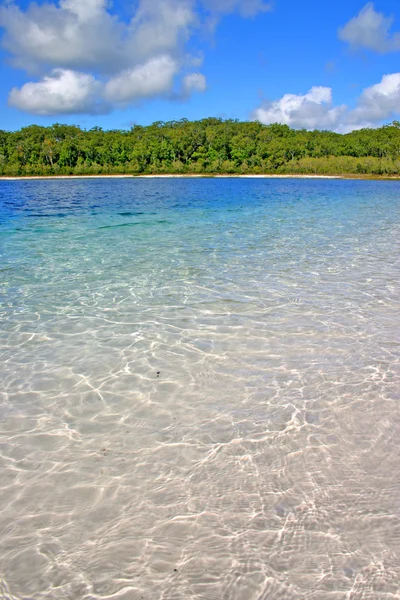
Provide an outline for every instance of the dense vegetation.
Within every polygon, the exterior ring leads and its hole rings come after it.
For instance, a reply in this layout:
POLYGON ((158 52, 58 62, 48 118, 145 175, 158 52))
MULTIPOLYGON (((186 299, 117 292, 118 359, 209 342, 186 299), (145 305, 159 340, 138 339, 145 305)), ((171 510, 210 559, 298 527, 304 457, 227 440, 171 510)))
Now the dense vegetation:
POLYGON ((158 122, 146 127, 134 126, 129 131, 117 130, 105 131, 97 127, 87 131, 75 126, 56 124, 50 127, 30 126, 15 132, 0 131, 0 175, 104 174, 179 173, 280 173, 400 175, 400 123, 396 122, 377 129, 365 129, 346 134, 323 131, 294 130, 285 125, 276 124, 265 126, 257 122, 243 122, 210 118, 195 122, 186 121, 158 122))

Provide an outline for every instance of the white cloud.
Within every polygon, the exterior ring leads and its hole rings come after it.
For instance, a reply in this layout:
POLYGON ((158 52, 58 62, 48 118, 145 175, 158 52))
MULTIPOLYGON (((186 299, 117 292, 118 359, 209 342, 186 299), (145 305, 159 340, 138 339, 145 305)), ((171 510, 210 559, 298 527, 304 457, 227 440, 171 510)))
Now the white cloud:
POLYGON ((57 114, 69 112, 94 112, 105 109, 104 101, 123 105, 159 95, 173 99, 184 99, 194 92, 205 92, 206 78, 200 73, 183 74, 192 68, 199 68, 201 61, 188 54, 187 45, 197 30, 211 21, 217 22, 224 14, 236 12, 246 17, 268 10, 271 6, 263 0, 136 0, 132 2, 132 18, 126 22, 112 11, 112 3, 108 0, 52 0, 40 4, 33 2, 23 9, 13 0, 8 0, 0 6, 0 27, 3 31, 2 44, 11 56, 12 64, 39 78, 11 91, 9 99, 11 105, 36 114, 57 114), (182 91, 174 93, 174 88, 182 91))
POLYGON ((207 88, 207 84, 206 79, 204 75, 200 73, 190 73, 183 78, 183 92, 184 96, 190 96, 194 92, 205 92, 207 88))
POLYGON ((393 17, 387 17, 382 13, 376 12, 373 3, 369 2, 363 8, 357 16, 352 19, 343 27, 339 29, 339 38, 348 43, 354 48, 366 48, 381 53, 400 50, 400 32, 391 34, 390 29, 393 23, 393 17))
POLYGON ((148 60, 148 62, 128 70, 123 71, 113 78, 108 81, 105 87, 105 97, 112 102, 119 103, 127 103, 140 100, 144 98, 160 95, 168 92, 172 88, 174 77, 179 70, 179 66, 168 54, 148 60))
POLYGON ((22 11, 18 6, 12 3, 0 7, 0 26, 5 30, 3 45, 13 57, 13 65, 28 71, 39 72, 50 67, 82 70, 93 69, 102 72, 114 72, 126 61, 122 39, 123 26, 106 11, 104 0, 63 0, 58 8, 55 4, 30 4, 26 11, 22 11))
POLYGON ((108 3, 107 0, 60 0, 60 7, 65 10, 69 11, 77 16, 80 21, 83 22, 92 20, 96 16, 100 16, 107 7, 108 3))
POLYGON ((168 95, 172 98, 183 99, 196 92, 204 92, 206 88, 206 78, 200 73, 192 73, 183 77, 181 94, 172 94, 171 90, 174 82, 174 78, 179 69, 179 65, 167 54, 150 60, 144 64, 122 72, 103 83, 91 75, 66 69, 54 69, 49 76, 44 76, 39 82, 28 82, 19 89, 14 87, 9 94, 9 105, 32 114, 42 115, 87 113, 92 114, 106 113, 110 111, 113 105, 125 106, 130 103, 139 102, 146 98, 168 95))
MULTIPOLYGON (((4 30, 3 45, 11 55, 14 66, 41 76, 40 80, 27 83, 19 90, 13 88, 9 100, 11 105, 36 114, 54 114, 70 112, 86 112, 93 112, 104 106, 103 98, 110 102, 124 105, 159 95, 172 97, 176 78, 196 61, 186 50, 186 46, 199 22, 196 0, 139 0, 133 5, 134 13, 129 22, 124 22, 110 12, 109 0, 59 0, 58 4, 53 3, 41 4, 32 3, 24 11, 12 1, 0 7, 0 25, 4 30), (87 98, 82 91, 86 84, 88 93, 87 98), (69 79, 72 83, 71 88, 64 85, 69 79), (96 74, 100 76, 100 81, 96 81, 96 74)), ((185 93, 180 97, 186 97, 192 92, 205 90, 205 77, 199 73, 196 80, 184 77, 180 85, 185 93)))
POLYGON ((360 126, 372 126, 385 120, 400 114, 400 72, 383 76, 381 82, 365 89, 362 93, 359 98, 357 107, 348 113, 348 124, 355 123, 360 126))
POLYGON ((40 115, 83 113, 99 113, 107 111, 107 106, 99 99, 100 85, 93 76, 68 70, 55 69, 50 76, 46 76, 40 81, 26 83, 21 89, 13 88, 9 97, 9 104, 21 110, 40 115))
POLYGON ((4 30, 3 45, 13 57, 14 66, 36 73, 49 68, 61 68, 79 70, 95 70, 102 73, 114 74, 137 65, 161 54, 169 53, 176 58, 185 54, 185 44, 200 25, 199 6, 203 6, 212 16, 238 12, 244 16, 250 16, 270 8, 263 0, 138 0, 132 5, 135 9, 130 21, 126 23, 110 12, 108 0, 59 0, 58 4, 53 2, 41 4, 31 3, 25 11, 12 1, 0 6, 0 25, 4 30))
POLYGON ((345 110, 344 106, 332 107, 332 89, 325 87, 312 87, 310 91, 303 95, 287 94, 280 99, 272 102, 266 102, 254 112, 254 118, 265 124, 278 123, 286 124, 292 127, 312 129, 317 128, 335 128, 345 110))
POLYGON ((400 72, 383 76, 381 82, 363 90, 357 101, 356 108, 351 110, 345 105, 333 106, 331 88, 321 87, 314 87, 305 95, 286 94, 281 99, 271 102, 265 102, 262 106, 255 110, 253 115, 254 119, 266 124, 277 123, 286 124, 295 128, 318 129, 330 129, 342 132, 346 132, 363 127, 377 127, 383 122, 391 119, 400 114, 400 72))
POLYGON ((191 36, 191 28, 196 25, 197 19, 192 0, 140 0, 137 11, 128 28, 127 50, 136 61, 143 60, 153 56, 165 53, 176 55, 182 48, 191 36))

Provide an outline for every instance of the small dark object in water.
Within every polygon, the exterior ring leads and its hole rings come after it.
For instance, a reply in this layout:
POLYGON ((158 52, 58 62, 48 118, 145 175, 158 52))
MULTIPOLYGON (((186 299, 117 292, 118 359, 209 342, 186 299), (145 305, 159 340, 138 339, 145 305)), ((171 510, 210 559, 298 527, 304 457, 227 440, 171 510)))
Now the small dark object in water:
POLYGON ((346 567, 343 569, 344 571, 345 576, 349 578, 353 578, 354 577, 354 573, 353 569, 346 567))
POLYGON ((287 515, 288 510, 284 503, 280 503, 275 506, 275 510, 276 514, 280 517, 283 517, 287 515))
POLYGON ((177 569, 174 569, 174 572, 177 572, 177 569))
POLYGON ((159 377, 161 373, 162 372, 157 372, 157 377, 159 377))

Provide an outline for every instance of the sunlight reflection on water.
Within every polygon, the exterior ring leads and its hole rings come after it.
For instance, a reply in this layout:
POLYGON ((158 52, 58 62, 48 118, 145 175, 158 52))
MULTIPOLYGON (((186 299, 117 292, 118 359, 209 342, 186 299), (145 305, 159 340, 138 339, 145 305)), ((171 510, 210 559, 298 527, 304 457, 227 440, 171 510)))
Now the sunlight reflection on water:
POLYGON ((0 182, 0 418, 0 596, 5 598, 136 599, 362 599, 397 598, 400 575, 399 383, 400 207, 397 183, 345 181, 183 180, 120 180, 0 182))

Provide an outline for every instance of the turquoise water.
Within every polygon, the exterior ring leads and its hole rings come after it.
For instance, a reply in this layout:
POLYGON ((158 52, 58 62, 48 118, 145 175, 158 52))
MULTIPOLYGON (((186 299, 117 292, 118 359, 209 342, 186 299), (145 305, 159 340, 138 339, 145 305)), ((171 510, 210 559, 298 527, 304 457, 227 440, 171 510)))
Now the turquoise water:
POLYGON ((9 599, 230 600, 302 599, 367 600, 398 598, 400 575, 400 334, 400 184, 396 182, 242 179, 97 180, 0 181, 0 597, 9 599))

